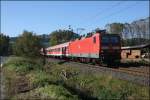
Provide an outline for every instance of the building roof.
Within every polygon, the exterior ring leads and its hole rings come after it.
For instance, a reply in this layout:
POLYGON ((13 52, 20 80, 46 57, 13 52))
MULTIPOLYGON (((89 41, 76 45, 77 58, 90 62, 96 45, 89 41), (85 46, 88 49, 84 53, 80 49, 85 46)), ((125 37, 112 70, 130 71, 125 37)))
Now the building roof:
POLYGON ((143 44, 141 45, 129 46, 121 47, 122 50, 135 49, 150 48, 150 44, 143 44))

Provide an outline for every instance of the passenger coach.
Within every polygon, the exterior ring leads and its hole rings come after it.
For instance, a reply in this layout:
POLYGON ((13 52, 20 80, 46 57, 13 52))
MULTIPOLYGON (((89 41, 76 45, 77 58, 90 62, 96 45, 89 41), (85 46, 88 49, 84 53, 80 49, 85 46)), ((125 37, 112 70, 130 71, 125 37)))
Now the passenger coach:
POLYGON ((46 48, 46 55, 48 56, 59 57, 57 58, 61 57, 59 58, 66 57, 67 57, 69 52, 68 53, 69 43, 68 41, 67 43, 65 43, 53 46, 46 48))

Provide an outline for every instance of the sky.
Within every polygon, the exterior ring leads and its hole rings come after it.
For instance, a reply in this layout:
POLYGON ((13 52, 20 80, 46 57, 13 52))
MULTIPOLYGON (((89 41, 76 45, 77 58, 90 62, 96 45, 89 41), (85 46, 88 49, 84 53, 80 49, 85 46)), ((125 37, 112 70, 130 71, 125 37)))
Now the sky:
POLYGON ((115 22, 126 23, 130 23, 136 20, 145 18, 149 17, 149 1, 1 1, 1 33, 14 37, 20 35, 24 30, 31 31, 39 35, 42 34, 49 34, 53 31, 60 29, 68 29, 69 24, 73 28, 74 33, 75 31, 76 33, 78 28, 83 28, 85 29, 81 31, 77 31, 81 34, 84 34, 93 30, 96 28, 105 29, 105 25, 108 24, 115 22))

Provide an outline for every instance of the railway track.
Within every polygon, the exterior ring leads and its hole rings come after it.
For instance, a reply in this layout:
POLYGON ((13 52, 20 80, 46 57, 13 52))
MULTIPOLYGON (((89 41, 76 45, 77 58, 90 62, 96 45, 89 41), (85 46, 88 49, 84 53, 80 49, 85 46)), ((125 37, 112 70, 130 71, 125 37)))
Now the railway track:
POLYGON ((149 77, 149 75, 150 73, 148 72, 143 71, 138 69, 138 71, 135 67, 135 69, 125 68, 120 68, 117 70, 131 74, 136 75, 147 77, 149 77))
MULTIPOLYGON (((128 68, 118 67, 120 68, 109 68, 105 66, 94 65, 82 63, 71 61, 67 61, 64 63, 62 64, 68 64, 66 65, 70 64, 72 66, 76 67, 80 67, 83 71, 85 70, 89 70, 91 72, 95 73, 99 73, 103 74, 112 75, 112 77, 117 78, 122 80, 126 80, 137 84, 148 86, 150 85, 150 80, 149 71, 145 73, 143 70, 137 69, 135 66, 135 70, 133 67, 132 69, 128 68)), ((58 62, 63 61, 65 60, 55 59, 56 60, 57 60, 58 62)))
POLYGON ((150 77, 149 73, 150 75, 149 71, 146 72, 142 70, 136 68, 136 67, 131 69, 129 68, 125 68, 121 67, 117 68, 109 68, 105 66, 101 66, 95 65, 97 66, 92 65, 90 66, 87 64, 84 64, 89 66, 89 67, 101 69, 105 70, 109 70, 112 71, 125 73, 136 76, 141 76, 149 78, 150 77))

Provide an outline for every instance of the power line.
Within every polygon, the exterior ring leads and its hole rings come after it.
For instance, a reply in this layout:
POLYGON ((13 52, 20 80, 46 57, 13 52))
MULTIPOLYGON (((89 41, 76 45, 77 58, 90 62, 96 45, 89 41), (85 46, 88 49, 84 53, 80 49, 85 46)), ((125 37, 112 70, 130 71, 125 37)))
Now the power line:
POLYGON ((134 7, 136 6, 133 6, 139 4, 136 2, 135 4, 131 5, 128 6, 124 8, 112 13, 108 15, 101 19, 103 19, 103 20, 107 18, 112 17, 112 16, 123 12, 124 11, 134 7))
POLYGON ((134 3, 136 4, 130 5, 122 9, 119 9, 118 11, 110 13, 110 14, 101 18, 102 20, 100 21, 105 21, 103 20, 113 16, 114 15, 124 12, 124 11, 129 9, 136 6, 133 6, 139 3, 138 2, 134 3))
MULTIPOLYGON (((115 4, 104 9, 99 12, 93 16, 89 17, 86 21, 85 23, 90 23, 91 20, 89 19, 94 19, 100 15, 98 14, 101 14, 106 11, 108 10, 109 12, 109 10, 117 7, 122 4, 122 2, 124 3, 127 1, 123 1, 125 2, 121 1, 119 2, 118 2, 115 4), (88 20, 88 21, 87 22, 87 20, 88 20)), ((84 23, 83 21, 82 23, 84 23)), ((77 28, 77 30, 78 30, 78 29, 77 28)), ((85 30, 85 29, 84 28, 84 30, 85 30)))
POLYGON ((106 11, 116 7, 122 3, 122 1, 119 2, 113 5, 108 7, 108 8, 102 10, 92 17, 89 17, 93 19, 94 17, 98 17, 99 15, 100 14, 101 14, 106 11))
MULTIPOLYGON (((109 6, 109 7, 102 10, 93 16, 89 17, 86 21, 87 23, 87 20, 90 21, 90 19, 93 19, 99 16, 99 14, 101 14, 106 11, 116 7, 122 3, 122 1, 119 2, 111 6, 109 6)), ((124 2, 125 2, 125 1, 124 0, 124 2)))

